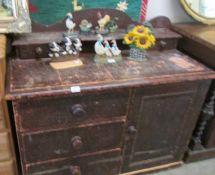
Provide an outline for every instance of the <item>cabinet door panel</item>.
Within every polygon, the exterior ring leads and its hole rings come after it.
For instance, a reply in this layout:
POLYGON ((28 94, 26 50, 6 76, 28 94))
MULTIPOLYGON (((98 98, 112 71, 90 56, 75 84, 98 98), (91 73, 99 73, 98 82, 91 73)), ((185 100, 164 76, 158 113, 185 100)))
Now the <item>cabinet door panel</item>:
POLYGON ((180 133, 183 128, 185 116, 192 101, 192 93, 188 93, 186 94, 171 94, 151 96, 143 96, 141 100, 141 105, 140 112, 138 118, 138 122, 137 127, 138 133, 135 138, 133 147, 134 155, 131 161, 139 161, 143 159, 151 159, 155 158, 174 154, 175 148, 180 138, 180 133))
POLYGON ((141 89, 137 89, 134 96, 131 108, 128 118, 128 140, 125 147, 124 154, 124 161, 123 170, 124 172, 147 168, 175 162, 180 162, 187 147, 187 146, 202 106, 210 82, 206 81, 202 83, 198 82, 188 83, 180 83, 147 87, 141 89), (137 132, 130 132, 131 125, 133 129, 137 132))

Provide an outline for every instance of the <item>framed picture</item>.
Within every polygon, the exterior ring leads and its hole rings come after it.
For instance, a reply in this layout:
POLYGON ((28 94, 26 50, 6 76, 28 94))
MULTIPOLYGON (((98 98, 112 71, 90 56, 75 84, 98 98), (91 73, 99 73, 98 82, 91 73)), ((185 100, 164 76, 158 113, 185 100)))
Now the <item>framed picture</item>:
POLYGON ((0 33, 27 33, 31 32, 31 22, 29 14, 28 5, 28 4, 27 0, 0 0, 0 33))

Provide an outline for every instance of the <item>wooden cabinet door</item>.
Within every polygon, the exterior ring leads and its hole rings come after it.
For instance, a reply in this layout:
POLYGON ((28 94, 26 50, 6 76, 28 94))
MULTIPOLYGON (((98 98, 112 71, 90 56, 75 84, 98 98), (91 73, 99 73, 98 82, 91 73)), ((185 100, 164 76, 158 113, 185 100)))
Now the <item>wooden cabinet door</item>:
POLYGON ((176 84, 168 85, 162 85, 139 89, 136 90, 133 100, 133 106, 131 109, 129 116, 129 123, 128 128, 129 138, 125 147, 124 172, 132 171, 179 161, 181 160, 187 145, 201 108, 207 88, 208 83, 201 85, 197 83, 176 84))

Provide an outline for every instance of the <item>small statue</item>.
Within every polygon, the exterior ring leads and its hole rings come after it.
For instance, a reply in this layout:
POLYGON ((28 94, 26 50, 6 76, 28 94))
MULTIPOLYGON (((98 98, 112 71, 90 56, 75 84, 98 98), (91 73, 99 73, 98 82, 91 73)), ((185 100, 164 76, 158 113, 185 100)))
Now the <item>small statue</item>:
POLYGON ((67 53, 60 45, 55 42, 53 42, 49 44, 49 49, 50 53, 49 51, 49 57, 52 57, 50 58, 55 57, 59 57, 63 55, 66 55, 67 53))
POLYGON ((98 39, 97 42, 95 44, 94 49, 96 53, 96 54, 100 56, 105 55, 105 48, 103 44, 104 40, 103 36, 100 34, 97 35, 98 39))
POLYGON ((103 34, 107 34, 109 31, 109 30, 105 28, 107 24, 110 20, 111 19, 109 15, 105 15, 103 18, 100 12, 98 14, 98 19, 99 17, 98 23, 99 27, 97 27, 97 33, 103 34))
POLYGON ((113 40, 111 41, 112 45, 111 50, 114 56, 118 56, 121 55, 121 50, 118 48, 116 40, 113 40))
POLYGON ((117 31, 115 30, 119 29, 118 28, 117 22, 119 19, 115 17, 116 18, 111 19, 106 25, 105 27, 112 33, 117 31))
POLYGON ((74 33, 74 29, 76 26, 76 25, 73 21, 73 15, 70 13, 68 13, 66 19, 66 26, 68 30, 68 34, 70 35, 74 33))
POLYGON ((106 39, 104 42, 105 46, 105 55, 108 57, 112 57, 113 56, 111 48, 109 43, 106 39))
POLYGON ((65 34, 62 42, 62 46, 63 45, 66 52, 71 55, 72 54, 76 55, 77 53, 77 52, 74 46, 73 45, 71 38, 70 38, 67 36, 65 34))
POLYGON ((82 20, 79 26, 81 31, 81 33, 85 34, 89 34, 91 30, 92 26, 92 23, 90 23, 85 19, 83 20, 82 20))

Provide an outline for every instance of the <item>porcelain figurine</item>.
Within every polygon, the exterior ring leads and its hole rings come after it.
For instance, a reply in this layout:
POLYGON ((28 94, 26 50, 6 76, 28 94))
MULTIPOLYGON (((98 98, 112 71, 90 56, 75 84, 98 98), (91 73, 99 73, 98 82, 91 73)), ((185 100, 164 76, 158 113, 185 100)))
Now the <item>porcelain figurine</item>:
POLYGON ((100 34, 98 34, 97 37, 98 39, 96 43, 95 44, 94 49, 96 53, 96 54, 100 56, 105 55, 105 48, 103 44, 104 40, 103 36, 100 34))
POLYGON ((111 48, 109 43, 106 39, 104 42, 105 46, 105 55, 108 57, 112 57, 113 56, 111 48))
POLYGON ((63 41, 62 40, 62 45, 63 45, 66 52, 71 55, 72 54, 76 55, 77 53, 77 51, 73 45, 73 43, 70 37, 69 37, 65 35, 63 41))
POLYGON ((60 45, 55 42, 53 42, 49 44, 49 49, 50 53, 49 51, 49 57, 52 57, 50 58, 55 57, 59 57, 63 55, 66 55, 67 53, 60 45))
POLYGON ((76 25, 73 21, 73 15, 70 13, 68 13, 66 19, 66 26, 68 30, 68 34, 70 35, 74 33, 74 29, 76 26, 76 25))
POLYGON ((113 33, 114 31, 115 33, 118 28, 118 25, 117 24, 118 18, 114 18, 110 20, 106 25, 106 27, 109 31, 109 32, 113 33))
POLYGON ((101 13, 98 13, 98 19, 99 17, 98 24, 99 25, 96 29, 96 32, 104 35, 110 32, 109 31, 107 28, 105 28, 107 24, 111 19, 109 15, 104 15, 106 16, 102 17, 101 13))
POLYGON ((77 38, 73 38, 72 41, 73 45, 75 48, 77 52, 83 51, 82 50, 82 43, 80 39, 76 37, 77 38))
POLYGON ((118 48, 116 40, 112 40, 111 43, 112 43, 111 50, 114 56, 118 56, 121 55, 121 50, 118 48))
POLYGON ((83 20, 82 20, 79 26, 82 34, 89 34, 91 30, 92 26, 92 23, 90 23, 85 19, 83 20))

